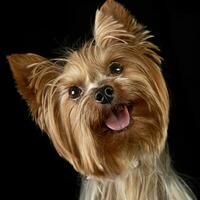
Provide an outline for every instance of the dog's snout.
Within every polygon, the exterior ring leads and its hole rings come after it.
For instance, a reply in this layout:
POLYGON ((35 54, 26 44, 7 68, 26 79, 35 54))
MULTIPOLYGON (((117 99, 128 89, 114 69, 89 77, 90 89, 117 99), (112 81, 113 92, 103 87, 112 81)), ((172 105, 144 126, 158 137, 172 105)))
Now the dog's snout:
POLYGON ((114 90, 112 86, 108 85, 107 85, 105 86, 104 86, 98 89, 95 94, 95 98, 96 102, 103 104, 108 104, 112 102, 113 98, 114 90))

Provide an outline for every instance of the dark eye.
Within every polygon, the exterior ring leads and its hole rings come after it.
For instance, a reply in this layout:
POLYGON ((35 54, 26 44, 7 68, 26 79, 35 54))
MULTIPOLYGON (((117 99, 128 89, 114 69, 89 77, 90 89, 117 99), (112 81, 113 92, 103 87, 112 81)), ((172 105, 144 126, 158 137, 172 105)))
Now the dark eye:
POLYGON ((80 89, 80 88, 76 86, 73 86, 69 88, 69 94, 70 98, 75 99, 79 98, 82 93, 82 89, 80 89))
POLYGON ((116 62, 114 62, 110 65, 109 69, 110 68, 111 75, 112 74, 117 74, 115 75, 121 74, 123 70, 123 66, 120 64, 116 62))

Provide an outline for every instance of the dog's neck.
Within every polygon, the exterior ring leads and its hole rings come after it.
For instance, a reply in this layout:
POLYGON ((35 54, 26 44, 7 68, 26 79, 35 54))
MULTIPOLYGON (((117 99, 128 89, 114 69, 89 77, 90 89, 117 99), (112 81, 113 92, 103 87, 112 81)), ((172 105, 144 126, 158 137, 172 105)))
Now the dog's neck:
POLYGON ((189 188, 185 184, 183 180, 182 180, 176 175, 171 167, 169 155, 164 151, 158 160, 155 161, 153 167, 151 162, 150 166, 143 167, 138 160, 134 161, 130 171, 126 175, 118 177, 114 179, 108 179, 101 181, 95 179, 90 177, 83 181, 81 191, 80 200, 162 200, 190 200, 195 199, 189 188))

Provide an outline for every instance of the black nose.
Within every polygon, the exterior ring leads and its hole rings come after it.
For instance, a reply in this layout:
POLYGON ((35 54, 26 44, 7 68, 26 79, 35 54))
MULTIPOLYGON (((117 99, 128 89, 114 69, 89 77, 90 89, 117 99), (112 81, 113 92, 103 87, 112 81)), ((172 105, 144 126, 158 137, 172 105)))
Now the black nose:
POLYGON ((96 91, 95 98, 96 102, 103 104, 107 104, 112 102, 113 98, 113 95, 114 91, 112 87, 112 86, 107 85, 105 86, 104 86, 100 88, 96 91))

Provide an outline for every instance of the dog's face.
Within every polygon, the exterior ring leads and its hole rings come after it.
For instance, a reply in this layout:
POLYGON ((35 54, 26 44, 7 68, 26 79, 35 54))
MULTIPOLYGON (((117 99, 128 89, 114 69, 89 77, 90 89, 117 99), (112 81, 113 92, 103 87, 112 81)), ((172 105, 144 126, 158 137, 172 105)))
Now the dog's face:
POLYGON ((34 54, 15 54, 8 57, 20 93, 27 102, 36 121, 42 129, 48 134, 59 154, 70 162, 76 170, 85 175, 100 177, 118 175, 129 168, 135 159, 139 161, 141 165, 145 165, 145 160, 147 157, 156 156, 161 152, 165 144, 168 121, 168 95, 164 80, 159 68, 160 58, 153 50, 158 48, 148 41, 149 35, 121 5, 111 0, 108 0, 96 14, 94 33, 94 39, 90 41, 77 51, 72 51, 64 60, 66 61, 64 66, 60 66, 56 63, 34 54))

